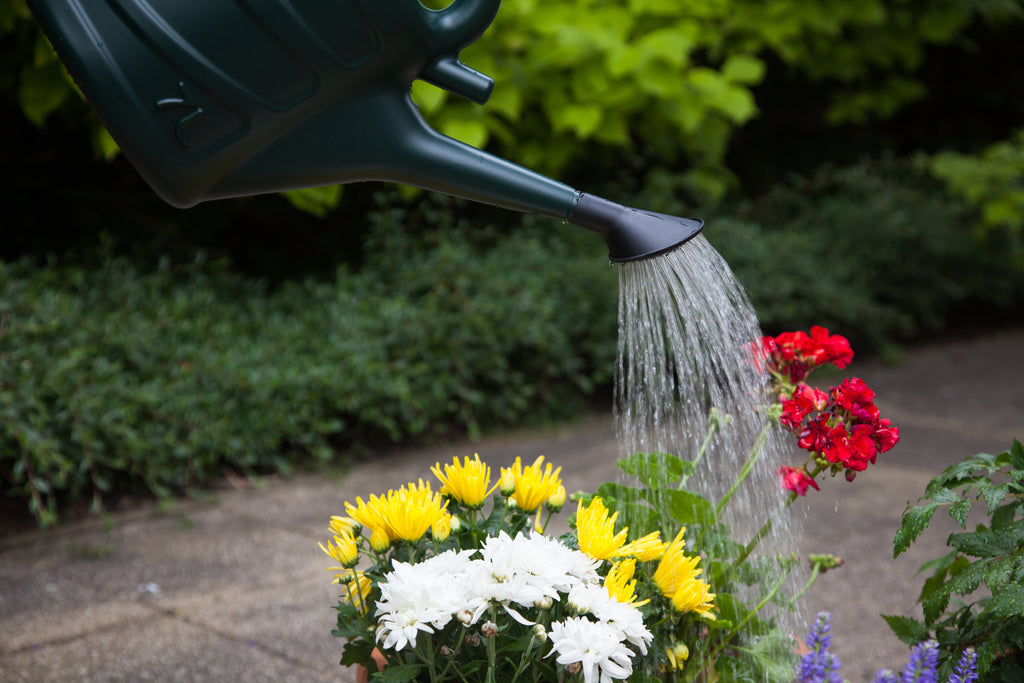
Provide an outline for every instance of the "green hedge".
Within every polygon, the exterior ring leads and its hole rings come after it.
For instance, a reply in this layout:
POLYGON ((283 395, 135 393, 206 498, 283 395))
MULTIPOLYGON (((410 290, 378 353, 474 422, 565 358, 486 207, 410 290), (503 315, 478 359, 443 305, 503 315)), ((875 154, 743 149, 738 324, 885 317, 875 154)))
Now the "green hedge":
POLYGON ((6 494, 23 498, 42 524, 54 523, 66 501, 140 490, 167 497, 230 470, 249 472, 332 458, 340 448, 431 436, 457 427, 474 432, 489 426, 563 417, 574 412, 596 384, 608 384, 615 341, 615 279, 595 243, 590 258, 581 258, 569 241, 526 229, 521 239, 504 240, 486 248, 452 232, 450 238, 413 261, 397 232, 376 231, 378 258, 358 275, 341 271, 334 282, 293 282, 273 291, 208 263, 146 272, 119 257, 99 269, 35 267, 25 262, 0 264, 0 473, 6 494))

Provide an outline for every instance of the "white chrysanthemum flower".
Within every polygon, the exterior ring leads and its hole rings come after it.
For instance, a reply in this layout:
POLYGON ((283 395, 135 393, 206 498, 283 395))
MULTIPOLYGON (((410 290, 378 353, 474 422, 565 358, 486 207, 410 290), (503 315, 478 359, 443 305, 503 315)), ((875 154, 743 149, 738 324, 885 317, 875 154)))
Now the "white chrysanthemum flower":
POLYGON ((654 637, 644 625, 642 615, 638 609, 630 604, 619 602, 611 597, 603 586, 591 585, 579 585, 571 590, 567 599, 569 605, 579 614, 589 614, 618 631, 620 639, 624 639, 637 646, 643 655, 647 655, 647 646, 654 637))
POLYGON ((491 604, 500 605, 520 624, 531 625, 535 623, 526 618, 510 605, 514 603, 527 608, 545 596, 542 591, 527 582, 528 575, 508 571, 508 567, 497 567, 482 560, 473 563, 463 578, 466 591, 472 598, 472 603, 468 608, 473 611, 472 624, 476 622, 491 604))
POLYGON ((402 649, 408 644, 415 646, 417 632, 429 632, 443 628, 451 619, 453 615, 466 608, 468 597, 465 592, 465 583, 462 579, 472 562, 469 558, 473 551, 454 552, 450 551, 415 565, 393 561, 393 571, 388 573, 380 584, 381 596, 377 603, 378 628, 377 639, 384 648, 402 649))
POLYGON ((496 574, 525 574, 527 583, 553 599, 557 599, 559 592, 565 593, 581 582, 598 582, 600 578, 597 573, 598 562, 575 550, 570 549, 557 540, 537 533, 518 533, 515 538, 510 538, 506 532, 500 531, 498 535, 487 539, 481 549, 481 558, 492 566, 496 574))
POLYGON ((584 618, 576 617, 553 623, 549 632, 553 652, 558 654, 556 661, 563 666, 576 663, 581 665, 585 683, 606 683, 613 680, 623 680, 631 676, 633 652, 623 644, 618 631, 605 623, 590 621, 584 618))

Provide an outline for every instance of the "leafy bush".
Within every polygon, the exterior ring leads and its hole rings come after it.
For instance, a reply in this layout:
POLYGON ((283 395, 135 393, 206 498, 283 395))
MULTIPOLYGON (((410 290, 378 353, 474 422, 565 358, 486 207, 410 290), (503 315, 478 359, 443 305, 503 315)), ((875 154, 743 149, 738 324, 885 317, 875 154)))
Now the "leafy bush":
POLYGON ((980 210, 979 230, 983 232, 1005 230, 1017 239, 1017 249, 1021 248, 1021 239, 1024 232, 1024 129, 1020 129, 1012 138, 992 144, 978 155, 967 155, 949 151, 937 154, 923 161, 927 168, 937 177, 943 180, 951 193, 964 199, 980 210))
MULTIPOLYGON (((541 172, 559 176, 568 165, 591 167, 603 156, 610 167, 636 155, 656 163, 686 163, 689 189, 703 196, 720 197, 730 183, 723 159, 732 134, 757 114, 755 88, 763 81, 768 63, 828 92, 824 121, 861 123, 890 115, 928 93, 916 74, 927 60, 929 46, 953 44, 978 12, 992 21, 1005 22, 1014 16, 1014 3, 977 3, 966 0, 839 0, 763 4, 760 0, 631 0, 622 4, 591 0, 562 1, 518 0, 504 4, 487 36, 464 51, 465 62, 495 78, 498 85, 487 107, 481 107, 419 82, 413 92, 426 117, 442 132, 477 146, 488 145, 541 172)), ((68 102, 72 87, 30 17, 23 0, 0 0, 0 35, 12 35, 18 48, 7 87, 29 120, 39 125, 68 102)), ((318 211, 337 203, 336 190, 315 189, 289 197, 304 207, 318 211)), ((117 149, 92 117, 91 122, 97 147, 108 156, 117 149)))
POLYGON ((951 327, 1002 320, 1020 320, 1024 304, 1024 274, 1000 235, 984 240, 972 233, 975 217, 967 207, 945 195, 934 181, 913 167, 912 163, 882 160, 845 168, 825 168, 810 176, 795 179, 721 216, 708 216, 707 238, 719 249, 749 293, 764 327, 770 331, 806 327, 812 321, 849 333, 852 343, 874 352, 951 327))
POLYGON ((905 642, 912 644, 931 636, 939 643, 940 671, 947 676, 967 648, 976 649, 978 670, 982 681, 1020 681, 1024 675, 1024 446, 1017 440, 1010 449, 999 455, 978 454, 948 468, 927 485, 922 505, 908 506, 894 542, 894 557, 902 554, 927 526, 941 507, 964 529, 973 504, 984 502, 989 521, 972 531, 951 534, 946 542, 952 552, 923 564, 922 571, 931 570, 931 576, 925 581, 919 599, 923 607, 923 622, 905 616, 884 616, 892 629, 905 642))
POLYGON ((358 274, 340 271, 334 282, 296 281, 275 291, 209 263, 146 272, 119 257, 97 270, 58 266, 38 269, 27 262, 0 264, 0 471, 6 493, 24 499, 43 525, 53 523, 67 499, 92 497, 96 508, 107 494, 144 490, 163 497, 203 483, 226 469, 249 472, 332 458, 339 448, 385 440, 394 441, 570 415, 597 384, 608 384, 615 344, 615 287, 611 272, 577 256, 570 244, 525 229, 523 239, 503 241, 486 250, 453 232, 450 238, 418 259, 405 259, 399 236, 377 231, 378 262, 358 274))

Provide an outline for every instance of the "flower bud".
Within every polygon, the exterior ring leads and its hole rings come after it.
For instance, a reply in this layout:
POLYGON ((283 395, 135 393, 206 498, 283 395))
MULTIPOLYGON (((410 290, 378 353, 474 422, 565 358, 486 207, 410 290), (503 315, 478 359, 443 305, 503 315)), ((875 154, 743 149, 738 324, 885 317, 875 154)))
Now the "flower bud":
POLYGON ((377 529, 373 530, 370 540, 371 547, 375 552, 382 553, 387 551, 390 546, 390 541, 386 532, 382 529, 377 529))
POLYGON ((469 610, 460 610, 456 615, 456 617, 460 623, 467 627, 471 625, 473 621, 473 613, 469 610))
POLYGON ((498 627, 494 622, 488 621, 481 626, 481 634, 486 637, 490 638, 496 636, 498 632, 498 627))
POLYGON ((533 635, 539 642, 543 643, 547 641, 548 637, 547 631, 543 624, 535 624, 533 627, 533 635))
POLYGON ((451 528, 451 516, 446 514, 441 516, 432 526, 431 530, 433 539, 438 542, 444 542, 449 536, 451 528))
POLYGON ((461 531, 462 525, 461 519, 457 516, 451 515, 449 521, 450 533, 457 533, 461 531))
POLYGON ((551 608, 553 601, 551 597, 547 596, 543 596, 535 601, 533 602, 534 606, 541 610, 546 610, 551 608))
POLYGON ((511 469, 502 468, 499 480, 499 488, 501 495, 507 498, 513 494, 516 488, 515 479, 511 469))
POLYGON ((357 538, 360 535, 362 530, 362 525, 358 522, 350 517, 336 516, 330 518, 329 528, 334 534, 339 536, 347 534, 357 538))
POLYGON ((567 494, 564 486, 559 486, 557 490, 551 495, 545 503, 545 507, 551 512, 555 513, 559 512, 565 503, 567 494))
POLYGON ((685 663, 689 656, 689 650, 686 644, 678 641, 665 648, 665 652, 669 661, 669 667, 675 670, 679 670, 683 669, 685 663))
POLYGON ((466 642, 468 646, 474 647, 479 646, 482 642, 480 637, 476 634, 470 634, 466 636, 466 642))
POLYGON ((449 656, 451 655, 453 651, 451 648, 446 645, 442 645, 440 649, 440 654, 443 656, 449 656))

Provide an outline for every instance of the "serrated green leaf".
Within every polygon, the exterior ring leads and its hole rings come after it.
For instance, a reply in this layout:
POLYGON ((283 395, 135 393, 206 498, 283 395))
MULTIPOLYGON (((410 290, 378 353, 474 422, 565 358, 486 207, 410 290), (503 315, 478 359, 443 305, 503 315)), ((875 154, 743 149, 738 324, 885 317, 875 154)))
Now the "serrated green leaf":
POLYGON ((895 635, 903 642, 911 645, 915 645, 925 640, 928 634, 928 629, 920 622, 910 617, 895 615, 885 615, 881 615, 895 635))
POLYGON ((1016 584, 1004 586, 993 594, 979 617, 991 617, 1001 619, 1024 616, 1024 585, 1016 584))
POLYGON ((1012 554, 1018 546, 1019 536, 1012 527, 1006 529, 994 530, 985 530, 974 532, 952 534, 947 541, 948 545, 969 556, 983 558, 994 557, 1012 554))
POLYGON ((1024 471, 1024 445, 1018 439, 1014 439, 1014 443, 1007 452, 1011 466, 1016 470, 1020 471, 1024 471))
POLYGON ((966 528, 966 520, 971 508, 971 501, 968 499, 959 499, 949 507, 948 512, 951 518, 958 523, 961 528, 966 528))
POLYGON ((923 506, 910 507, 904 513, 901 526, 894 539, 894 558, 905 552, 911 543, 926 529, 939 505, 938 503, 931 503, 923 506))

